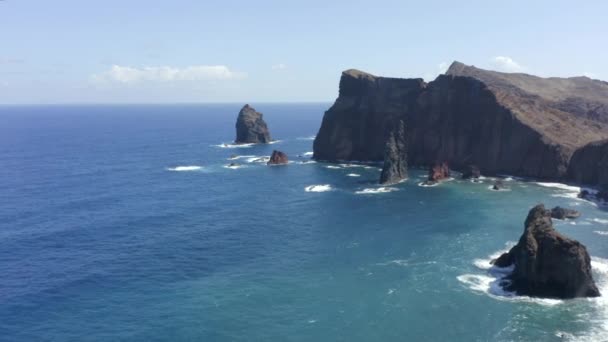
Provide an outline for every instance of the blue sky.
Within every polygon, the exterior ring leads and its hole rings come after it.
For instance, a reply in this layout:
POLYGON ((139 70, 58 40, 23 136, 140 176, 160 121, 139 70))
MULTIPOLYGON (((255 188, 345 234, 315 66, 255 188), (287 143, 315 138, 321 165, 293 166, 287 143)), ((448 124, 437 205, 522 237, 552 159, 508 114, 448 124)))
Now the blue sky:
POLYGON ((337 87, 341 70, 356 68, 383 76, 433 78, 454 60, 496 70, 525 72, 545 76, 565 76, 584 75, 608 81, 608 2, 604 1, 319 1, 274 1, 106 0, 102 1, 66 0, 0 0, 0 103, 135 103, 332 101, 337 95, 337 87))

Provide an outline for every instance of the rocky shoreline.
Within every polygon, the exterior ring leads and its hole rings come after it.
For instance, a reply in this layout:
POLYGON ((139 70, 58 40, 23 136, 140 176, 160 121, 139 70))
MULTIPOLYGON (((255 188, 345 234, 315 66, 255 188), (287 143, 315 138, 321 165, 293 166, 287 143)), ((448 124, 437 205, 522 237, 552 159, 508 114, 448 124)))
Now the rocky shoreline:
POLYGON ((510 74, 484 70, 455 61, 445 74, 427 84, 421 79, 404 79, 379 77, 353 69, 343 72, 340 82, 339 97, 326 113, 314 142, 314 159, 332 162, 340 160, 384 161, 386 127, 402 119, 407 127, 407 163, 412 166, 433 167, 438 161, 446 162, 455 170, 466 172, 472 164, 483 175, 511 174, 515 176, 557 181, 586 183, 596 186, 608 186, 607 156, 608 136, 608 83, 580 77, 566 78, 544 78, 523 74, 510 74), (599 168, 601 172, 592 171, 599 168))

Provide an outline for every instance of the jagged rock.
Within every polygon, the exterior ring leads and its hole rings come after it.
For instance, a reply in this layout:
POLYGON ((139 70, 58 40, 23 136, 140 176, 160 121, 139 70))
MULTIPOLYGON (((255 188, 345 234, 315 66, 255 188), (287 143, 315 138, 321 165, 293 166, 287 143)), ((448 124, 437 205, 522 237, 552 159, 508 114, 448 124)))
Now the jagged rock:
POLYGON ((498 191, 504 189, 505 189, 503 181, 499 180, 496 180, 493 185, 492 190, 498 191))
POLYGON ((428 181, 435 182, 437 182, 446 179, 450 177, 450 170, 447 162, 442 162, 444 163, 436 163, 430 168, 428 177, 428 181))
POLYGON ((283 152, 277 150, 273 150, 272 154, 268 162, 267 161, 267 165, 277 165, 286 164, 288 163, 288 159, 287 155, 283 152))
POLYGON ((592 277, 590 257, 584 245, 577 241, 562 235, 554 229, 551 219, 551 213, 540 203, 530 211, 525 222, 525 229, 517 245, 494 261, 494 265, 500 267, 514 266, 513 272, 509 275, 501 285, 508 291, 514 291, 518 294, 536 297, 555 298, 598 297, 600 293, 592 277))
POLYGON ((267 143, 272 142, 267 125, 263 119, 263 115, 247 104, 240 110, 236 124, 236 138, 235 143, 239 144, 250 143, 267 143))
POLYGON ((314 159, 334 161, 343 160, 383 161, 384 143, 384 126, 401 118, 408 124, 408 165, 430 167, 436 160, 449 160, 452 168, 460 170, 469 165, 476 165, 487 174, 503 174, 548 179, 562 179, 567 176, 569 160, 575 150, 589 142, 608 138, 608 83, 580 77, 568 78, 542 78, 530 75, 493 72, 454 62, 447 72, 428 84, 419 79, 402 79, 378 77, 357 70, 347 70, 341 76, 339 97, 326 113, 314 143, 314 159))
POLYGON ((558 207, 554 207, 551 211, 551 217, 553 218, 562 220, 567 219, 574 219, 580 217, 581 213, 577 211, 572 209, 564 208, 557 206, 558 207))
POLYGON ((477 179, 481 177, 481 173, 479 168, 475 165, 471 165, 467 166, 462 174, 462 178, 465 179, 477 179))
POLYGON ((608 186, 608 140, 604 140, 602 141, 592 142, 575 151, 571 159, 568 171, 571 179, 578 183, 590 184, 604 186, 608 186))
POLYGON ((384 185, 395 184, 407 178, 407 142, 405 126, 404 122, 401 119, 395 126, 389 128, 385 144, 384 161, 379 183, 384 185))

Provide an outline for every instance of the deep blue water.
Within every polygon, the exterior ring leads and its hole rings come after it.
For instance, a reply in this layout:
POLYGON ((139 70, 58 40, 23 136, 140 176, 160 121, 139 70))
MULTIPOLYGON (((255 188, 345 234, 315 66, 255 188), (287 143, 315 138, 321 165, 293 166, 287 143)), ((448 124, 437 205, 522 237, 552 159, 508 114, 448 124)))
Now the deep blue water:
POLYGON ((608 303, 604 297, 592 300, 551 301, 499 296, 499 291, 488 289, 492 276, 485 270, 489 257, 519 238, 528 209, 536 203, 574 207, 584 214, 575 222, 555 222, 559 230, 585 243, 592 255, 595 277, 604 293, 608 294, 608 211, 572 197, 576 192, 517 180, 507 182, 511 191, 495 192, 488 189, 491 179, 479 184, 456 180, 432 188, 417 186, 425 172, 412 169, 410 180, 382 193, 376 193, 379 169, 306 162, 327 104, 252 104, 264 114, 276 144, 238 148, 220 147, 234 139, 234 125, 240 104, 216 105, 126 106, 0 106, 0 341, 515 341, 608 340, 608 303), (286 166, 269 167, 252 159, 269 155, 273 149, 285 150, 293 162, 286 166), (311 185, 330 185, 329 192, 305 191, 311 185), (231 161, 242 165, 238 169, 225 168, 231 161))

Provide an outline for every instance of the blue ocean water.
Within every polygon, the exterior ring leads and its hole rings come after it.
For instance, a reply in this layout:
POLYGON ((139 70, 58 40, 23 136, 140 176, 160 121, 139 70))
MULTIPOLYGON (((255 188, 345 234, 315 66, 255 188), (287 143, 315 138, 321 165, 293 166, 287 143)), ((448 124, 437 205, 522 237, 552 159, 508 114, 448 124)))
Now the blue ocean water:
POLYGON ((0 341, 519 341, 608 340, 608 302, 605 298, 562 301, 507 297, 492 286, 493 275, 487 271, 489 258, 519 238, 528 209, 536 203, 574 207, 584 214, 577 221, 555 222, 558 229, 586 244, 593 258, 594 274, 602 291, 608 296, 608 229, 608 211, 576 198, 576 188, 516 180, 506 181, 510 191, 490 191, 491 178, 479 184, 456 179, 434 187, 419 187, 425 171, 411 169, 409 181, 384 190, 375 185, 380 171, 375 165, 332 165, 308 161, 314 137, 328 104, 251 104, 264 114, 276 143, 268 146, 230 146, 239 104, 216 105, 110 106, 0 106, 0 341), (259 161, 275 149, 286 151, 293 163, 272 168, 259 161), (239 167, 227 168, 234 161, 239 167))

